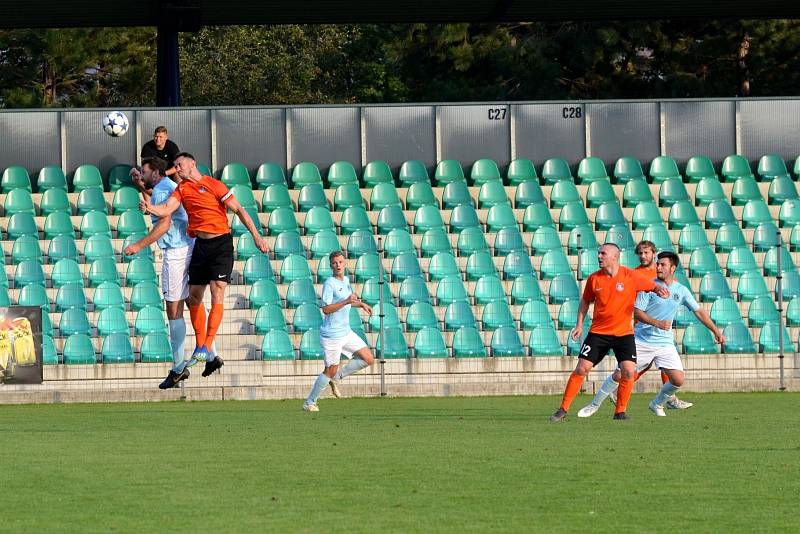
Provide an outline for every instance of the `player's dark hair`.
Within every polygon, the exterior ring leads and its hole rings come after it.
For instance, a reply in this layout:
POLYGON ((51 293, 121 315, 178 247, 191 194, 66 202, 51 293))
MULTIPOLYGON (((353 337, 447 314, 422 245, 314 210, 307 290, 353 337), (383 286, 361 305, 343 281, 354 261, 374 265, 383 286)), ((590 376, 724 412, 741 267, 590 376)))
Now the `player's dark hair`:
POLYGON ((659 260, 667 258, 673 266, 676 267, 680 264, 679 256, 677 254, 671 251, 663 251, 658 254, 657 259, 659 260))
POLYGON ((159 133, 163 133, 168 134, 167 128, 166 127, 162 125, 155 128, 154 132, 154 136, 155 135, 159 133))
POLYGON ((179 152, 175 157, 175 161, 179 158, 187 158, 195 161, 195 157, 190 153, 186 152, 179 152))
POLYGON ((657 251, 656 245, 651 241, 647 240, 641 240, 637 245, 634 251, 638 254, 639 253, 641 248, 650 248, 655 254, 657 251))
POLYGON ((344 257, 343 251, 337 250, 332 252, 329 255, 329 262, 332 263, 332 262, 335 258, 339 256, 344 257))
POLYGON ((160 158, 154 157, 150 158, 146 158, 142 160, 142 165, 148 165, 152 170, 156 171, 161 176, 165 175, 166 166, 166 162, 160 158))

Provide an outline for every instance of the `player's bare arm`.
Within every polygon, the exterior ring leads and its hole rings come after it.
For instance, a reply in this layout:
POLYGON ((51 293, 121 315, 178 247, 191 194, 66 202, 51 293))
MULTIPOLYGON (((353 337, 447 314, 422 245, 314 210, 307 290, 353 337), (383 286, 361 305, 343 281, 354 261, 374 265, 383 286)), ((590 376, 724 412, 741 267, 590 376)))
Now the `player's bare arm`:
POLYGON ((653 318, 648 314, 644 311, 636 308, 634 310, 634 318, 636 321, 654 326, 662 330, 670 330, 672 326, 672 321, 668 320, 658 320, 653 318))
POLYGON ((268 253, 268 245, 256 228, 249 214, 237 200, 231 196, 227 202, 226 207, 235 213, 252 235, 257 248, 264 253, 268 253))
POLYGON ((710 318, 709 313, 702 309, 698 309, 695 313, 695 315, 701 322, 705 326, 714 334, 715 341, 720 344, 724 344, 726 340, 722 332, 713 322, 710 318))
POLYGON ((160 218, 156 225, 152 227, 149 233, 141 239, 125 248, 123 252, 126 256, 134 255, 143 249, 149 247, 165 234, 166 234, 170 227, 172 220, 170 216, 160 218))
POLYGON ((588 311, 590 303, 583 298, 581 298, 578 313, 576 325, 572 332, 571 336, 574 341, 580 338, 582 334, 585 317, 588 311))
POLYGON ((160 218, 164 218, 169 216, 179 208, 182 203, 174 197, 170 196, 165 204, 154 205, 150 203, 149 198, 140 202, 139 207, 144 213, 148 213, 160 218))
POLYGON ((337 311, 347 305, 354 305, 358 300, 355 294, 351 294, 349 297, 339 302, 330 304, 325 306, 321 308, 322 314, 328 315, 337 311))

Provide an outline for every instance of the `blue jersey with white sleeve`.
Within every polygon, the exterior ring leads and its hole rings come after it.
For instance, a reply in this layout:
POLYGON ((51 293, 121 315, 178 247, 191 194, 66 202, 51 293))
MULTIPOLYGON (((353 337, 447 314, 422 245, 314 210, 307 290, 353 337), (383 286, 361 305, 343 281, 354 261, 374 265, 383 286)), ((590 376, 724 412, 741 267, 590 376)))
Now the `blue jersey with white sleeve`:
MULTIPOLYGON (((335 312, 325 315, 320 331, 320 336, 329 339, 339 339, 348 335, 351 331, 349 319, 351 305, 347 304, 335 312)), ((322 290, 322 307, 337 303, 347 299, 353 292, 349 280, 346 276, 342 281, 332 276, 324 282, 322 290)))
MULTIPOLYGON (((171 224, 166 233, 157 240, 157 244, 160 249, 182 248, 193 245, 193 238, 189 237, 187 232, 188 222, 188 216, 182 205, 171 215, 171 224)), ((166 203, 177 186, 170 178, 164 177, 154 186, 151 195, 151 204, 157 205, 166 203)), ((153 215, 150 216, 154 226, 158 223, 159 218, 153 215)))
MULTIPOLYGON (((690 311, 695 312, 700 308, 690 290, 678 282, 674 280, 668 287, 670 295, 665 299, 651 292, 638 292, 634 307, 645 312, 654 319, 673 321, 679 306, 686 306, 690 311)), ((648 345, 661 346, 675 346, 674 334, 673 330, 664 330, 648 324, 637 322, 634 329, 635 340, 648 345)), ((666 285, 657 280, 658 285, 666 285)))

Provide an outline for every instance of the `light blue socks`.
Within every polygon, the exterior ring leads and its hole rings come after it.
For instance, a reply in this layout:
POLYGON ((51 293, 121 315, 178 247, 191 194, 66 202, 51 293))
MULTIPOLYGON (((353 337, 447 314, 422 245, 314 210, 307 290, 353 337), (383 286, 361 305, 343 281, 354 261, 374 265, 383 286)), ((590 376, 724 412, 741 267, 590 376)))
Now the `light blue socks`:
POLYGON ((173 360, 174 364, 172 370, 176 373, 181 373, 185 366, 184 356, 186 332, 186 324, 184 318, 169 320, 169 330, 170 344, 172 348, 173 360))
POLYGON ((329 384, 330 378, 323 373, 321 373, 317 378, 313 386, 309 395, 304 404, 309 405, 316 404, 317 400, 322 393, 329 384))
POLYGON ((364 360, 358 357, 353 357, 345 366, 341 366, 336 374, 334 378, 335 381, 339 381, 356 372, 369 366, 364 360))

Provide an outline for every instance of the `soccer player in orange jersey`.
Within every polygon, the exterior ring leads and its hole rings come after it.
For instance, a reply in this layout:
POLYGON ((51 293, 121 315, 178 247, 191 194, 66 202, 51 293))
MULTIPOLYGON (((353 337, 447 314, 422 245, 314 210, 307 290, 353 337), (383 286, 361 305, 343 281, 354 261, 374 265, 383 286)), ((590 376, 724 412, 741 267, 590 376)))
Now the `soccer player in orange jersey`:
POLYGON ((654 280, 641 276, 633 270, 619 264, 620 248, 612 243, 605 243, 599 248, 598 255, 599 270, 589 276, 580 302, 576 326, 570 335, 574 341, 582 336, 584 321, 590 305, 594 303, 592 326, 579 351, 579 360, 568 381, 560 407, 549 419, 554 422, 564 420, 570 407, 589 371, 596 365, 613 349, 621 371, 618 398, 614 419, 628 419, 625 411, 633 388, 636 358, 636 351, 632 323, 634 302, 639 291, 652 291, 665 299, 670 293, 666 287, 657 285, 654 280))
POLYGON ((266 242, 259 233, 248 213, 223 183, 211 177, 202 175, 197 168, 195 160, 191 154, 183 152, 175 157, 176 173, 181 181, 166 203, 154 206, 146 200, 139 204, 143 211, 159 217, 169 216, 183 204, 188 216, 188 235, 196 238, 188 271, 189 296, 186 300, 196 338, 196 347, 191 360, 207 362, 202 376, 209 376, 224 364, 219 355, 208 361, 209 352, 223 317, 225 291, 230 281, 234 260, 234 247, 227 216, 228 208, 235 213, 253 236, 256 247, 263 253, 269 251, 266 242), (210 286, 211 296, 211 309, 207 319, 203 302, 206 286, 210 286))

